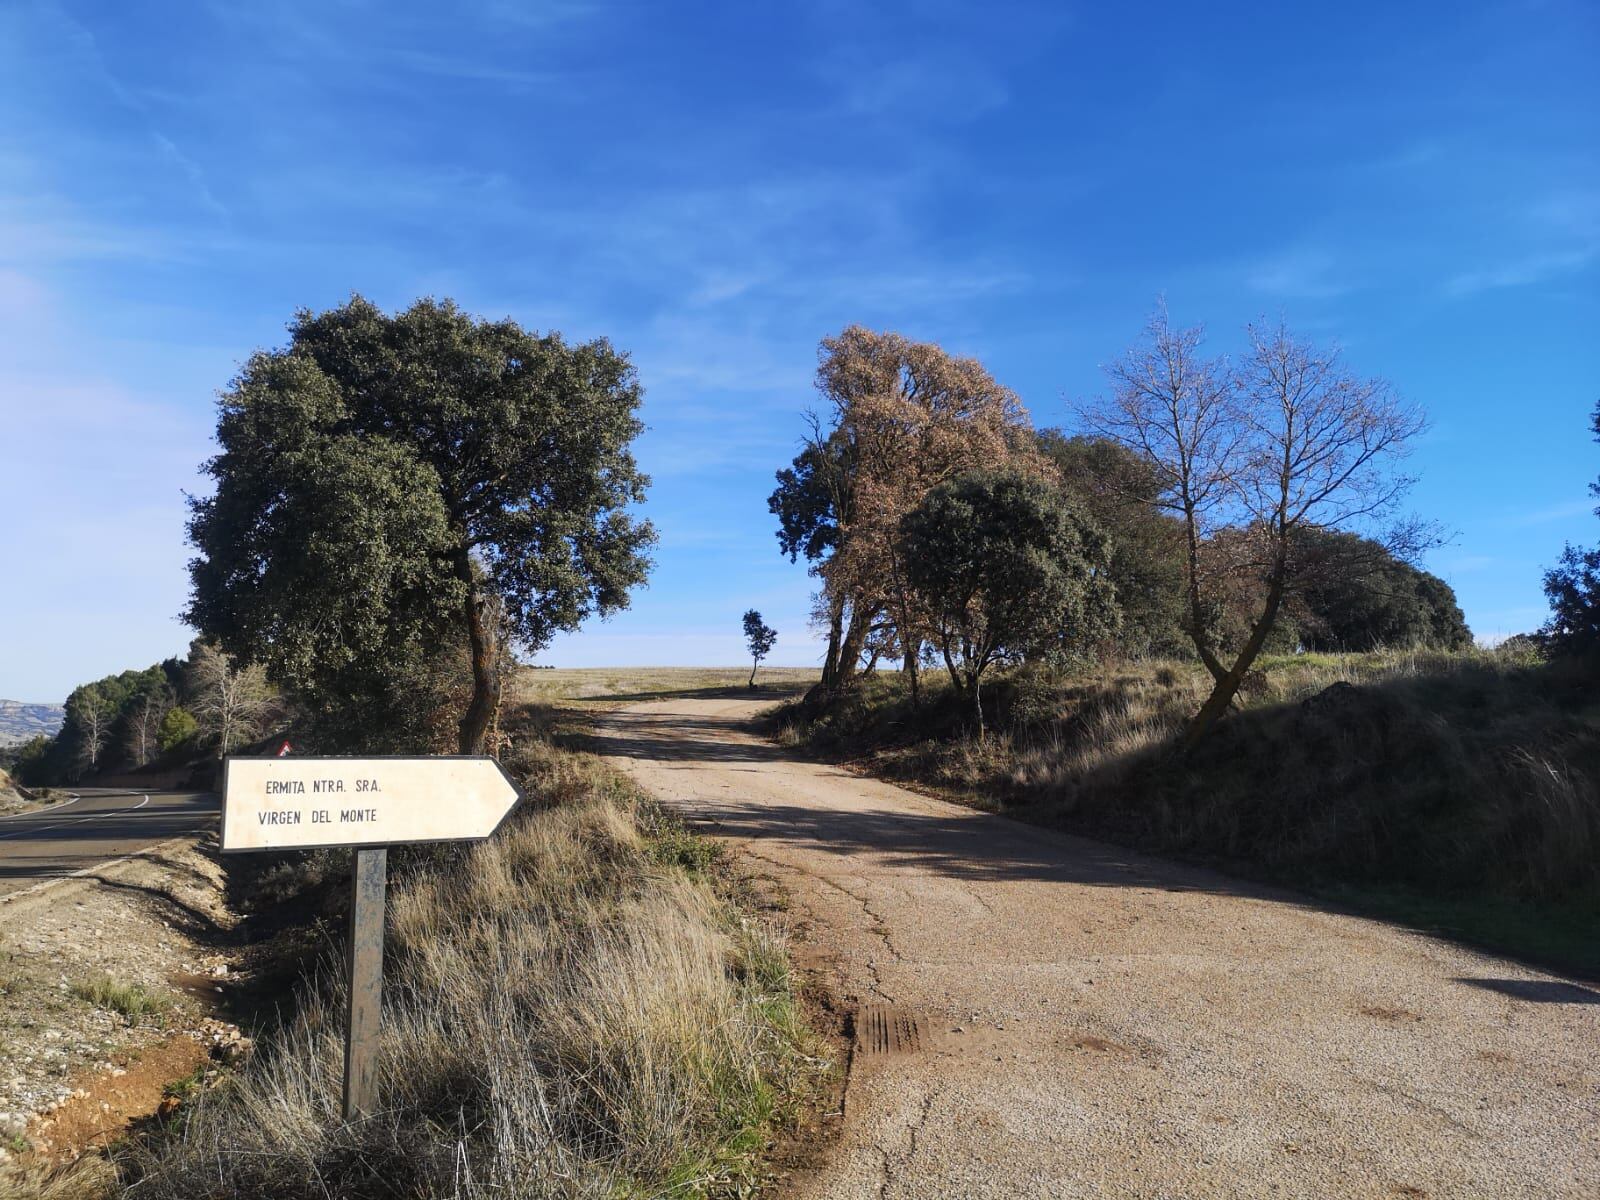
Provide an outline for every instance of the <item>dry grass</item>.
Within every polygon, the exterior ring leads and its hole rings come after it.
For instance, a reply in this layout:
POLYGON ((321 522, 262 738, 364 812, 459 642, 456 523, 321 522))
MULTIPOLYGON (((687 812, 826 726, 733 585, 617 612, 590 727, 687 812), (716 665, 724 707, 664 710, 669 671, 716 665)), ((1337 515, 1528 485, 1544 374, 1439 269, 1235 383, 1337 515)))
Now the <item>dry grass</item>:
POLYGON ((0 1200, 101 1200, 114 1193, 117 1183, 115 1170, 105 1159, 98 1156, 90 1156, 64 1167, 36 1165, 12 1169, 0 1166, 0 1200))
POLYGON ((1591 690, 1534 662, 1487 652, 1268 657, 1250 681, 1240 707, 1195 754, 1179 750, 1181 731, 1208 688, 1203 671, 1184 663, 1137 663, 1087 678, 1023 672, 994 687, 1001 731, 980 745, 967 735, 965 706, 936 682, 922 711, 914 711, 898 678, 881 678, 820 713, 795 704, 780 715, 780 738, 837 756, 865 757, 878 773, 936 786, 985 807, 1304 886, 1391 888, 1493 908, 1471 917, 1474 937, 1571 962, 1600 967, 1588 925, 1600 911, 1600 733, 1591 690))
POLYGON ((344 981, 336 952, 306 984, 297 1010, 235 1078, 196 1100, 168 1133, 129 1146, 115 1159, 123 1178, 50 1176, 18 1181, 0 1200, 122 1194, 150 1198, 589 1197, 748 1195, 760 1174, 760 1152, 819 1067, 798 1010, 784 946, 720 895, 705 870, 716 854, 642 802, 629 785, 594 758, 562 750, 529 731, 551 715, 523 714, 520 743, 507 763, 546 804, 520 812, 494 840, 471 847, 417 850, 392 857, 379 1113, 353 1125, 339 1119, 344 981))
POLYGON ((132 1024, 138 1025, 143 1019, 164 1014, 172 1007, 171 997, 150 991, 141 984, 120 982, 107 974, 73 982, 69 988, 73 995, 94 1005, 120 1014, 132 1024))
MULTIPOLYGON (((673 667, 526 669, 518 675, 515 687, 518 699, 541 704, 562 704, 590 708, 604 708, 627 702, 723 690, 748 691, 749 666, 721 668, 679 668, 673 667)), ((776 696, 802 690, 820 679, 820 671, 813 668, 761 667, 756 676, 757 692, 776 696)))

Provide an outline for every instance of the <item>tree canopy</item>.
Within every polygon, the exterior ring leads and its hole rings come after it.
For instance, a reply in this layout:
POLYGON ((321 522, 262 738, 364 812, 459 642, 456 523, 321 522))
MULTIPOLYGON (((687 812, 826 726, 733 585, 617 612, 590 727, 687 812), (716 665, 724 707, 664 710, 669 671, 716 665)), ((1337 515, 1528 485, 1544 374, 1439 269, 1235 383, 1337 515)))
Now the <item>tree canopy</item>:
MULTIPOLYGON (((1202 355, 1203 331, 1172 328, 1163 306, 1152 318, 1143 341, 1107 369, 1113 393, 1083 413, 1091 429, 1145 459, 1159 484, 1158 503, 1183 523, 1187 602, 1186 632, 1214 682, 1212 691, 1190 723, 1187 739, 1192 747, 1228 709, 1258 655, 1279 628, 1279 616, 1313 578, 1312 563, 1295 557, 1307 533, 1382 528, 1385 548, 1403 557, 1427 544, 1431 531, 1414 522, 1397 519, 1397 507, 1413 481, 1398 467, 1425 423, 1420 410, 1397 397, 1386 381, 1355 375, 1336 350, 1315 346, 1281 326, 1249 326, 1249 347, 1238 365, 1202 355), (1229 604, 1246 629, 1238 646, 1221 645, 1215 635, 1215 609, 1229 604)), ((1323 569, 1344 569, 1326 560, 1323 569)))
POLYGON ((1111 539, 1108 576, 1115 587, 1122 618, 1118 642, 1122 651, 1133 657, 1179 655, 1191 652, 1184 626, 1184 568, 1182 523, 1157 505, 1162 486, 1158 471, 1144 458, 1113 439, 1084 435, 1070 435, 1054 429, 1038 433, 1039 448, 1056 468, 1065 495, 1111 539))
POLYGON ((754 687, 755 674, 760 662, 770 653, 778 638, 777 631, 766 624, 758 610, 750 609, 743 614, 742 626, 748 650, 752 657, 752 669, 748 685, 754 687))
POLYGON ((816 380, 825 411, 813 419, 812 435, 791 467, 780 472, 768 507, 779 517, 779 547, 792 558, 804 553, 823 582, 823 608, 830 641, 822 677, 826 687, 848 683, 869 640, 890 646, 912 671, 912 681, 928 632, 898 551, 901 520, 936 485, 970 469, 1007 464, 1046 472, 1050 469, 1034 444, 1025 412, 1013 392, 996 382, 977 360, 955 356, 932 343, 916 342, 897 334, 852 326, 821 342, 816 380))
POLYGON ((1081 515, 1048 480, 1012 469, 970 471, 931 490, 900 526, 909 585, 919 600, 953 683, 971 698, 980 733, 983 727, 980 680, 989 666, 1096 641, 1116 631, 1115 589, 1108 578, 1110 540, 1081 515))
POLYGON ((1394 556, 1381 544, 1348 532, 1308 531, 1301 534, 1295 555, 1302 564, 1316 563, 1298 597, 1294 615, 1300 643, 1308 650, 1358 652, 1390 647, 1458 650, 1472 645, 1472 637, 1449 583, 1394 556), (1321 568, 1324 561, 1335 564, 1330 570, 1321 568))
POLYGON ((392 714, 440 646, 464 646, 474 685, 457 733, 461 752, 479 752, 498 704, 496 645, 507 636, 534 650, 591 615, 615 612, 646 577, 654 531, 630 513, 649 483, 631 456, 641 392, 629 359, 603 339, 580 344, 526 330, 512 320, 476 320, 449 302, 424 299, 392 317, 358 295, 337 309, 296 315, 287 347, 254 354, 219 402, 218 454, 205 464, 216 494, 191 501, 192 591, 185 618, 242 661, 263 663, 275 681, 336 711, 392 714))

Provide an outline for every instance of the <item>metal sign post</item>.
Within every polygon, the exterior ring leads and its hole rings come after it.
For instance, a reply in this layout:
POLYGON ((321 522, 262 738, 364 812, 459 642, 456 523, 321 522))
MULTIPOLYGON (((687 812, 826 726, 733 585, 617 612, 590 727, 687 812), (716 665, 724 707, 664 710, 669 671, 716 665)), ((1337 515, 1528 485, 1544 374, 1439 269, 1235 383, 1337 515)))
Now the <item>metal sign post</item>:
POLYGON ((520 799, 520 791, 494 759, 483 756, 349 758, 321 757, 228 758, 225 768, 221 845, 223 853, 275 851, 343 846, 355 849, 348 954, 348 1000, 343 1112, 347 1121, 369 1115, 376 1109, 387 854, 390 845, 440 841, 481 840, 494 832, 520 799))

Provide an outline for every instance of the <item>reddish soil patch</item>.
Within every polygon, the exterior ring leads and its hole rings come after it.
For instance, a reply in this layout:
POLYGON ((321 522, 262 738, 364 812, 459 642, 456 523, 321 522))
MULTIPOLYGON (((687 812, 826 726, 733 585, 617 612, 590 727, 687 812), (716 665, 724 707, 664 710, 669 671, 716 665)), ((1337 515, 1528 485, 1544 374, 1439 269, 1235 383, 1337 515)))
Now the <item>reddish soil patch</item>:
POLYGON ((1359 1010, 1362 1015, 1390 1022, 1418 1022, 1422 1020, 1419 1015, 1402 1008, 1397 1007, 1372 1005, 1363 1007, 1359 1010))
POLYGON ((181 1034, 143 1050, 130 1052, 115 1072, 103 1072, 77 1080, 75 1095, 49 1114, 35 1119, 28 1131, 28 1139, 41 1157, 63 1161, 113 1142, 125 1132, 131 1122, 154 1114, 161 1108, 167 1084, 185 1078, 210 1059, 207 1047, 190 1035, 181 1034))

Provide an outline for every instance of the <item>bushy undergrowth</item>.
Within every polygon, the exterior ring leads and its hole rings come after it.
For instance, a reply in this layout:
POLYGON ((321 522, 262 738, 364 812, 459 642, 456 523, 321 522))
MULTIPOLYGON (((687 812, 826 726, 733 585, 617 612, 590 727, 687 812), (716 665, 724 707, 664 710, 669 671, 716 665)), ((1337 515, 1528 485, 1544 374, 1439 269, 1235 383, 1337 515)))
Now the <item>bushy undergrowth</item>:
POLYGON ((1204 672, 1184 662, 1140 664, 1086 678, 1019 672, 995 689, 1002 731, 980 743, 969 737, 963 703, 936 682, 919 711, 895 676, 879 677, 823 708, 791 705, 779 716, 781 737, 836 755, 867 756, 888 776, 930 783, 1031 820, 1057 824, 1137 846, 1211 860, 1297 883, 1400 885, 1433 894, 1473 895, 1593 914, 1600 904, 1600 735, 1590 690, 1529 659, 1482 652, 1269 657, 1252 676, 1237 710, 1191 755, 1180 751, 1180 732, 1208 689, 1204 672))
POLYGON ((743 1194, 771 1126, 806 1070, 805 1041, 783 949, 718 894, 702 874, 710 858, 597 761, 533 739, 513 754, 512 763, 542 803, 521 813, 493 840, 469 848, 398 855, 391 888, 379 1114, 351 1125, 339 1120, 344 985, 336 958, 309 985, 294 1015, 233 1081, 195 1103, 175 1135, 130 1151, 123 1164, 140 1197, 594 1197, 743 1194))

